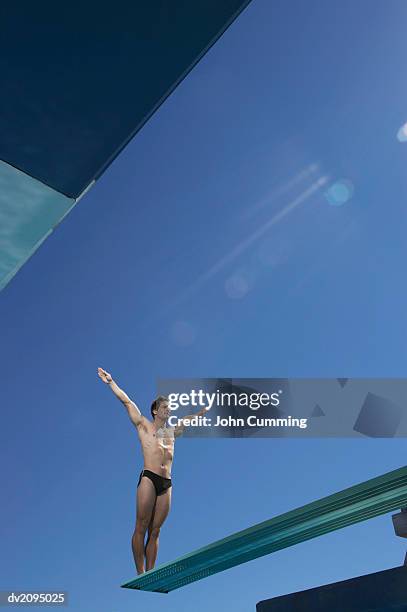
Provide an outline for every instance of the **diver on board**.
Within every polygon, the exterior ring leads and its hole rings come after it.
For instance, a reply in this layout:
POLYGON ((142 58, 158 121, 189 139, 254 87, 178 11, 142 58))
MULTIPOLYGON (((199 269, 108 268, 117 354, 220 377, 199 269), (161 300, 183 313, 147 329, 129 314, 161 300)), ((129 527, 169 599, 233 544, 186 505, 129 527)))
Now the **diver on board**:
POLYGON ((144 465, 139 477, 137 488, 137 503, 135 528, 132 537, 132 550, 138 575, 154 568, 157 556, 160 530, 170 511, 172 490, 171 469, 173 461, 175 439, 183 434, 184 426, 183 422, 206 413, 206 407, 193 415, 189 415, 179 419, 175 427, 168 426, 168 419, 171 413, 167 397, 159 396, 154 400, 151 406, 152 421, 142 415, 138 407, 116 383, 108 372, 99 367, 98 374, 102 381, 109 385, 114 394, 124 405, 132 422, 136 427, 141 444, 144 460, 144 465))

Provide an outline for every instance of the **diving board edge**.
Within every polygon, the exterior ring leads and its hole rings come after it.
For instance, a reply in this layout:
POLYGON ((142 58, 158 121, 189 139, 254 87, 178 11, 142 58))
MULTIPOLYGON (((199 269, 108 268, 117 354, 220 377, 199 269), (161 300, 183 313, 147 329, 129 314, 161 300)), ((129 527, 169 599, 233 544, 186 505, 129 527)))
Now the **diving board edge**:
POLYGON ((122 585, 123 588, 166 593, 201 579, 248 561, 330 532, 398 509, 407 504, 407 465, 396 470, 374 478, 277 516, 208 545, 149 571, 122 585))

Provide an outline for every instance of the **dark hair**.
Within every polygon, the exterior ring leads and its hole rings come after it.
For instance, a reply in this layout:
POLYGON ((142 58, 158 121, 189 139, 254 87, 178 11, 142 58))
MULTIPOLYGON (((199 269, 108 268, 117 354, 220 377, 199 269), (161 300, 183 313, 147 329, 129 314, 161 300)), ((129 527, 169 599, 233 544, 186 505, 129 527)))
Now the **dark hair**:
POLYGON ((162 403, 167 402, 168 402, 168 398, 164 396, 159 396, 152 402, 151 407, 151 414, 154 420, 155 416, 154 411, 157 411, 160 407, 162 403))

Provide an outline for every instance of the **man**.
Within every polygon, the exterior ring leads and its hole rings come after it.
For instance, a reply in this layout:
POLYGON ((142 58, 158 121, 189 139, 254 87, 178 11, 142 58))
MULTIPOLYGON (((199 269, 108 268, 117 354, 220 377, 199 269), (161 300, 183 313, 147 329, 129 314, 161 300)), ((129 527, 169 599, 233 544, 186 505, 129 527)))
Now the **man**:
POLYGON ((137 508, 135 529, 132 538, 132 547, 137 573, 140 574, 153 568, 157 557, 160 530, 170 510, 172 485, 171 478, 171 469, 174 453, 174 439, 183 433, 184 425, 183 421, 196 416, 202 416, 206 411, 206 407, 194 415, 188 415, 179 420, 179 424, 175 427, 169 427, 167 422, 170 411, 167 397, 159 396, 152 404, 151 409, 152 421, 143 416, 137 406, 113 380, 110 374, 99 367, 98 374, 102 381, 109 385, 114 394, 124 405, 132 422, 136 426, 141 444, 144 458, 144 467, 140 475, 137 487, 137 508), (144 537, 148 531, 146 543, 144 537))

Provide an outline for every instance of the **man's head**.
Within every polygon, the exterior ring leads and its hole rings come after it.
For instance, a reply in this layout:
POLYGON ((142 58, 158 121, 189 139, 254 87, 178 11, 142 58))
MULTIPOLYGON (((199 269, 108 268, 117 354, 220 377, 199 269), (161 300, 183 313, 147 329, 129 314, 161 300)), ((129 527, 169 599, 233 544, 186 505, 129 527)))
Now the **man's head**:
POLYGON ((153 420, 157 417, 166 421, 170 413, 168 398, 164 396, 158 396, 153 402, 151 406, 151 413, 153 420))

